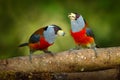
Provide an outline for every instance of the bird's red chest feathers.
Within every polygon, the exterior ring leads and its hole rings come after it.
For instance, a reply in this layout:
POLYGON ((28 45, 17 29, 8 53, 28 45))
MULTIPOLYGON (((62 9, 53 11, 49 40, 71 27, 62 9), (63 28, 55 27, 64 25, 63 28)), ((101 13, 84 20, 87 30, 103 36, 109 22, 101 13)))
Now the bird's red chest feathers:
POLYGON ((50 44, 46 41, 44 37, 41 37, 39 42, 35 43, 30 43, 29 45, 31 49, 38 50, 45 50, 46 49, 54 43, 50 44))
POLYGON ((72 30, 69 32, 71 32, 71 36, 72 36, 76 44, 85 45, 90 44, 88 43, 93 43, 94 41, 94 39, 92 37, 88 36, 87 37, 86 30, 87 29, 82 29, 81 31, 77 32, 72 32, 72 30))

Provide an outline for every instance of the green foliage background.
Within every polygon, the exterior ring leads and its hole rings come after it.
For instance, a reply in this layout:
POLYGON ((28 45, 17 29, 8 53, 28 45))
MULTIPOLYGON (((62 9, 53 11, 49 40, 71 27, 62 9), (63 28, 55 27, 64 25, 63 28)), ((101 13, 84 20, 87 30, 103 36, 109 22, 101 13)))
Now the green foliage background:
MULTIPOLYGON (((0 0, 0 57, 1 59, 6 58, 17 56, 22 56, 30 54, 27 47, 22 48, 18 48, 18 46, 20 43, 27 42, 29 38, 29 37, 33 32, 41 27, 52 24, 55 24, 61 26, 64 31, 66 32, 66 36, 57 38, 54 45, 49 48, 52 52, 55 52, 64 51, 74 47, 74 43, 69 33, 70 26, 70 22, 67 16, 69 12, 76 12, 82 14, 84 17, 88 22, 94 33, 96 37, 96 42, 100 47, 104 47, 119 46, 120 44, 120 32, 119 28, 120 22, 120 0, 0 0)), ((43 53, 39 51, 35 53, 43 53)))

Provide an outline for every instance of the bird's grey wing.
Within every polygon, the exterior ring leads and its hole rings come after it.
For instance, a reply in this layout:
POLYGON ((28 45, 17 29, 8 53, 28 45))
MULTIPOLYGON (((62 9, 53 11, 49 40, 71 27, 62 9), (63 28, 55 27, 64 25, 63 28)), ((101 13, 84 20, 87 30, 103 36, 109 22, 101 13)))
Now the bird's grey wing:
POLYGON ((94 38, 94 35, 91 29, 90 28, 86 28, 86 32, 87 36, 90 36, 94 38))
POLYGON ((38 34, 35 34, 31 35, 31 36, 29 40, 30 43, 34 43, 39 42, 40 38, 40 35, 38 34))

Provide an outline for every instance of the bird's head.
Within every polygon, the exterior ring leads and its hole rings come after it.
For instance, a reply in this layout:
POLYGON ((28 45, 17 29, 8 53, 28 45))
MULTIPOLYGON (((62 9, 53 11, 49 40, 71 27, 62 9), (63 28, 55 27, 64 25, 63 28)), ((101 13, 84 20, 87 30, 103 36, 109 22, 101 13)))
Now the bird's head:
POLYGON ((82 15, 75 13, 70 13, 68 16, 71 21, 71 28, 73 32, 77 32, 81 30, 86 26, 86 22, 84 18, 83 19, 82 15))
POLYGON ((54 34, 60 36, 64 36, 65 34, 65 32, 58 26, 53 24, 51 25, 50 25, 46 27, 45 26, 45 30, 49 32, 50 34, 50 32, 53 33, 54 31, 54 34))
POLYGON ((60 36, 64 36, 65 34, 65 33, 60 27, 56 25, 52 25, 54 29, 56 35, 60 36))
POLYGON ((71 13, 67 16, 71 19, 69 20, 76 20, 81 16, 79 14, 75 13, 71 13))

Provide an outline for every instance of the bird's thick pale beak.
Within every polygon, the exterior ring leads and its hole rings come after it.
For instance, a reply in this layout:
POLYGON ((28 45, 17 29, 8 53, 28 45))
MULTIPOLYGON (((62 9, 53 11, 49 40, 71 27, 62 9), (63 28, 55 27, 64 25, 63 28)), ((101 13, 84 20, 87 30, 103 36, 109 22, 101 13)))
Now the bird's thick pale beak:
POLYGON ((68 18, 72 17, 71 16, 71 13, 68 13, 68 18))
POLYGON ((57 35, 62 36, 66 35, 65 34, 65 32, 61 30, 60 29, 57 33, 57 35))
POLYGON ((73 13, 69 13, 71 14, 68 14, 68 18, 70 18, 70 20, 75 20, 75 16, 77 16, 73 13))

